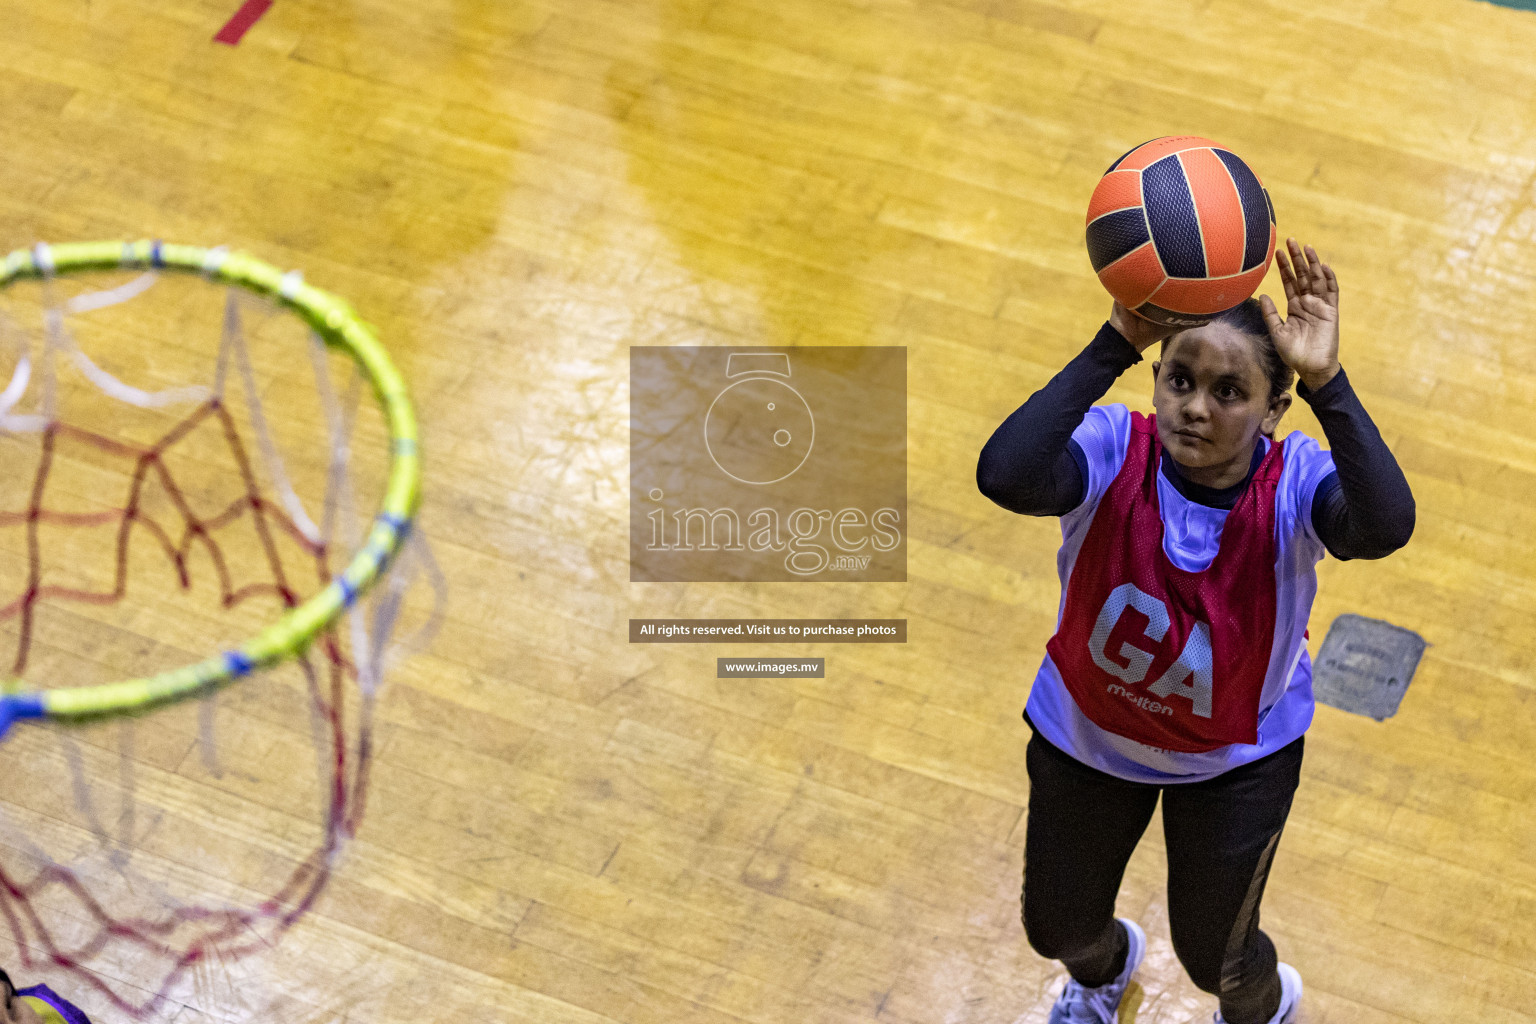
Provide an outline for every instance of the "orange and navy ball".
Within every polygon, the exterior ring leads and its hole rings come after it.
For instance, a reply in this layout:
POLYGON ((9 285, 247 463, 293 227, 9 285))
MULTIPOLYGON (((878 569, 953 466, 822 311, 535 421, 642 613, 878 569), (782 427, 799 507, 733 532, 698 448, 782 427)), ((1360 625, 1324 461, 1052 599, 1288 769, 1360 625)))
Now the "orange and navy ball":
POLYGON ((1154 139, 1133 149, 1111 165, 1094 190, 1087 215, 1087 246, 1093 268, 1104 286, 1120 304, 1150 320, 1166 325, 1197 326, 1252 296, 1267 272, 1276 242, 1275 214, 1267 191, 1251 168, 1232 151, 1200 136, 1177 136, 1154 139))

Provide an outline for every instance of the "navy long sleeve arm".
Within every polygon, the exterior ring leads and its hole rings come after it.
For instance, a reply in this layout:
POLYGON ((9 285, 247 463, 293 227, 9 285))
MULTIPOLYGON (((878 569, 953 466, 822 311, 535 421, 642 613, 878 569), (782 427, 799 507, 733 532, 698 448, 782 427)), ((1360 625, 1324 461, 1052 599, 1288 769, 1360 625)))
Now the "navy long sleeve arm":
MULTIPOLYGON (((1033 516, 1063 516, 1082 503, 1088 476, 1070 436, 1088 412, 1125 370, 1141 361, 1141 355, 1106 321, 1092 342, 1046 385, 1009 416, 983 447, 977 466, 977 483, 982 494, 1010 511, 1033 516)), ((1332 380, 1314 393, 1299 381, 1295 392, 1313 408, 1329 443, 1336 470, 1319 484, 1311 505, 1314 531, 1332 556, 1342 559, 1383 557, 1406 544, 1415 526, 1416 507, 1405 477, 1341 368, 1332 380)), ((1219 508, 1232 508, 1249 481, 1216 491, 1186 480, 1171 459, 1164 459, 1164 474, 1188 499, 1219 508)), ((1260 462, 1256 451, 1249 477, 1260 462)))
POLYGON ((1107 321, 1089 345, 1000 425, 982 449, 977 468, 977 484, 982 494, 1009 511, 1032 516, 1062 516, 1082 502, 1086 485, 1084 473, 1068 446, 1072 433, 1095 402, 1102 398, 1122 372, 1143 359, 1139 352, 1107 321))
POLYGON ((1417 508, 1406 478, 1341 368, 1332 380, 1314 393, 1299 381, 1295 392, 1310 405, 1325 433, 1337 472, 1322 480, 1313 499, 1312 518, 1316 534, 1335 558, 1380 558, 1404 546, 1413 532, 1417 508))

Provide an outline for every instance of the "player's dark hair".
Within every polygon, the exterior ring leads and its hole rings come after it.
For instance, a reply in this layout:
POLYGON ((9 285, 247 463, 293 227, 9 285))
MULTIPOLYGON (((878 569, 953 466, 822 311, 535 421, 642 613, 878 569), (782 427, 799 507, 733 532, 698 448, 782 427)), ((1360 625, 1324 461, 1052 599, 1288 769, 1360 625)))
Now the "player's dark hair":
POLYGON ((0 969, 0 986, 3 986, 3 1003, 7 1016, 9 1016, 12 1008, 12 1004, 16 993, 16 989, 8 974, 2 969, 0 969))
POLYGON ((1226 323, 1257 340, 1261 365, 1271 386, 1270 399, 1275 399, 1289 391, 1294 381, 1294 371, 1282 359, 1275 346, 1258 299, 1250 297, 1237 306, 1218 315, 1214 320, 1226 323))
MULTIPOLYGON (((1260 363, 1265 373, 1271 389, 1269 397, 1273 400, 1290 390, 1294 381, 1295 373, 1279 355, 1263 316, 1262 307, 1257 299, 1250 297, 1240 304, 1213 317, 1211 322, 1225 322, 1255 340, 1260 363)), ((1162 339, 1160 351, 1165 352, 1172 337, 1162 339)))

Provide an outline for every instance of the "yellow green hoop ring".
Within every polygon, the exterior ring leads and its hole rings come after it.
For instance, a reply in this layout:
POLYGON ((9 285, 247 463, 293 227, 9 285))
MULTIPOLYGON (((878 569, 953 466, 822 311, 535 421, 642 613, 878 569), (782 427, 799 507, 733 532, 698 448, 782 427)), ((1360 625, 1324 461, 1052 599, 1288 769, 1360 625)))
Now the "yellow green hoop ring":
POLYGON ((242 645, 200 662, 153 676, 94 686, 11 693, 0 696, 0 736, 16 718, 75 720, 135 712, 211 690, 300 653, 376 582, 406 539, 420 502, 420 460, 416 419, 402 378, 371 330, 343 300, 248 254, 144 240, 135 243, 113 242, 71 243, 12 251, 0 266, 0 290, 17 280, 41 278, 72 271, 122 269, 161 269, 193 272, 270 297, 300 315, 328 345, 346 350, 367 378, 384 413, 390 434, 391 460, 386 491, 367 538, 343 570, 327 586, 242 645))

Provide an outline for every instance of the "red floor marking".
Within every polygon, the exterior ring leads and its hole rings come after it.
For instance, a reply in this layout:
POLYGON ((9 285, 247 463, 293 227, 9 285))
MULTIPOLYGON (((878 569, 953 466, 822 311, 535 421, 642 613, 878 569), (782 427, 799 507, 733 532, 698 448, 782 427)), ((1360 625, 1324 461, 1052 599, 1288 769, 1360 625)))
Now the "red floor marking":
POLYGON ((266 12, 272 5, 275 0, 247 0, 215 37, 214 41, 227 44, 232 46, 238 44, 243 36, 266 12))

